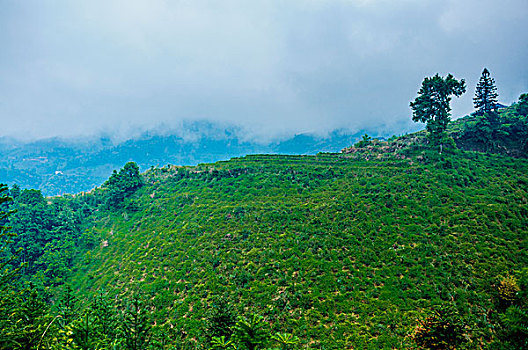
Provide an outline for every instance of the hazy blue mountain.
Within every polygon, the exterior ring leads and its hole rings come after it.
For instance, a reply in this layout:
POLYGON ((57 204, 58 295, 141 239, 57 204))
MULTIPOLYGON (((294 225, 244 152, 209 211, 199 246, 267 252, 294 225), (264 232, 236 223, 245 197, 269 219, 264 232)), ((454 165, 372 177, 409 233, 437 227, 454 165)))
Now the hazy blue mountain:
MULTIPOLYGON (((114 170, 119 168, 129 161, 135 161, 143 171, 151 166, 176 165, 196 165, 202 163, 210 163, 251 154, 315 154, 319 152, 338 152, 345 147, 352 145, 367 131, 353 132, 345 130, 336 130, 324 137, 308 134, 298 134, 286 139, 265 143, 245 140, 236 128, 223 128, 207 122, 197 122, 186 125, 184 130, 176 130, 172 132, 147 132, 135 137, 121 141, 113 141, 108 135, 81 139, 67 139, 53 138, 27 142, 5 138, 0 138, 0 183, 17 184, 23 188, 39 188, 47 195, 55 195, 88 191, 104 182, 114 170)), ((377 135, 384 138, 389 135, 377 135)))

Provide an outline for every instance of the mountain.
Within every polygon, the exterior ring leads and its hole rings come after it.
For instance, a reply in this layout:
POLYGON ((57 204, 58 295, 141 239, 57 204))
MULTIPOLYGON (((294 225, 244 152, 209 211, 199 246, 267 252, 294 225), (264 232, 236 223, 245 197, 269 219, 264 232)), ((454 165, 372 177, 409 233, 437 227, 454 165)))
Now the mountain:
MULTIPOLYGON (((213 162, 251 154, 315 154, 319 152, 338 152, 344 148, 351 146, 360 139, 363 134, 369 134, 380 139, 387 139, 390 134, 373 130, 352 131, 342 129, 334 131, 323 137, 313 134, 300 134, 279 140, 263 142, 247 139, 241 130, 234 126, 219 125, 203 121, 183 124, 180 129, 160 128, 145 132, 129 139, 114 139, 108 135, 75 139, 65 139, 55 138, 26 142, 0 137, 0 183, 16 184, 23 188, 38 188, 47 196, 88 191, 101 184, 111 175, 112 171, 121 167, 128 161, 135 161, 143 171, 153 166, 176 165, 194 165, 213 162)), ((501 122, 496 125, 481 117, 472 115, 457 119, 450 125, 449 130, 458 147, 466 150, 496 153, 525 158, 528 154, 528 131, 526 117, 518 116, 515 105, 501 110, 500 116, 501 122)))
MULTIPOLYGON (((186 338, 174 338, 190 347, 204 344, 204 322, 217 297, 226 297, 239 315, 255 313, 263 316, 273 330, 293 332, 307 348, 412 348, 418 320, 436 305, 452 305, 464 319, 464 332, 469 348, 479 348, 500 338, 492 329, 501 323, 489 314, 501 312, 501 299, 497 287, 511 276, 520 279, 528 264, 525 242, 528 223, 528 160, 465 151, 442 155, 424 149, 424 144, 404 138, 388 142, 374 141, 356 152, 297 156, 271 155, 249 156, 193 167, 168 166, 150 169, 143 174, 144 186, 126 198, 119 208, 107 209, 101 204, 92 212, 90 228, 85 232, 99 242, 76 266, 71 276, 71 284, 82 296, 108 289, 119 299, 141 290, 152 305, 152 315, 163 328, 182 330, 186 338)), ((108 192, 103 189, 76 197, 82 203, 103 203, 108 192)))
POLYGON ((239 136, 240 132, 235 128, 225 128, 206 122, 197 122, 184 125, 184 129, 162 132, 146 132, 129 140, 113 141, 107 137, 89 138, 77 140, 52 138, 26 143, 14 140, 4 139, 0 140, 0 183, 17 184, 23 188, 36 188, 42 190, 48 196, 88 191, 99 185, 109 177, 113 170, 122 167, 126 162, 134 160, 144 171, 152 166, 177 165, 194 165, 213 162, 256 153, 275 154, 314 154, 321 151, 335 152, 354 143, 366 131, 352 132, 337 129, 325 137, 308 134, 299 134, 287 139, 265 143, 245 140, 239 136))
MULTIPOLYGON (((0 225, 10 225, 17 236, 3 241, 0 263, 6 258, 6 246, 15 260, 1 266, 21 269, 12 283, 20 289, 0 295, 0 347, 12 339, 21 344, 25 338, 45 348, 188 349, 233 348, 235 342, 241 349, 369 349, 392 348, 523 349, 527 345, 528 255, 526 250, 528 219, 528 161, 525 157, 526 116, 513 115, 489 116, 461 118, 451 125, 443 148, 433 147, 424 131, 384 140, 367 137, 338 153, 323 152, 312 155, 250 155, 193 166, 150 167, 141 174, 136 163, 128 162, 93 191, 45 199, 39 191, 10 188, 15 203, 2 203, 1 210, 16 210, 6 223, 2 212, 0 225), (485 145, 488 152, 465 150, 485 145), (487 124, 485 134, 478 128, 487 124)), ((298 135, 291 144, 310 146, 308 137, 298 135)), ((137 141, 123 144, 121 149, 140 150, 137 141)))

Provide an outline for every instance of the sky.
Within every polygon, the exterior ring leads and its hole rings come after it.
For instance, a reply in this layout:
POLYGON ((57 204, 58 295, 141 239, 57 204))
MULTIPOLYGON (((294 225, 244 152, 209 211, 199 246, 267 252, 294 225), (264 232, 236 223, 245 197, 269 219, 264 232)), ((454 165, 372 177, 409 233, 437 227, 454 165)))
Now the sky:
POLYGON ((500 102, 511 105, 528 86, 528 0, 314 0, 92 0, 88 1, 54 0, 0 0, 0 135, 18 138, 75 137, 100 133, 132 134, 149 129, 176 129, 186 122, 197 120, 238 126, 249 140, 270 140, 302 133, 322 134, 340 128, 355 130, 370 128, 401 134, 417 127, 411 120, 409 104, 415 97, 424 77, 451 73, 458 79, 466 79, 467 93, 452 103, 454 118, 472 113, 474 90, 483 69, 487 67, 496 82, 500 102))

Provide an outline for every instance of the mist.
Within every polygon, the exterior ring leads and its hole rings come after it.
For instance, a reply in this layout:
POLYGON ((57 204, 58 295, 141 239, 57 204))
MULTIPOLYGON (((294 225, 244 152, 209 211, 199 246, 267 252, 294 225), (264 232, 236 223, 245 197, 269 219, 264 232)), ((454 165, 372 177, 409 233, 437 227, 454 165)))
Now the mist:
POLYGON ((0 135, 19 138, 78 137, 102 133, 126 136, 154 129, 176 129, 193 121, 207 121, 220 125, 234 126, 249 140, 270 140, 301 133, 325 134, 334 129, 381 129, 398 134, 415 128, 409 107, 425 76, 451 73, 457 78, 466 80, 468 92, 453 103, 453 117, 472 113, 474 88, 484 67, 488 68, 497 84, 500 102, 509 105, 528 89, 528 27, 528 3, 524 0, 490 1, 428 1, 334 0, 250 1, 133 1, 109 0, 84 2, 0 1, 0 113, 2 124, 0 135))

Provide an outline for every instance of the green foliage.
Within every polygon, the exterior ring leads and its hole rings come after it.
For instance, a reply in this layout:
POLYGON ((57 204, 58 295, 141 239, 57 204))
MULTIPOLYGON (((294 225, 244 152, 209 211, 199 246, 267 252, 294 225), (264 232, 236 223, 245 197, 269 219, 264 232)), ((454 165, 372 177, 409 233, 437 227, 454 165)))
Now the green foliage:
POLYGON ((63 316, 66 321, 62 326, 65 332, 69 332, 73 343, 83 349, 120 349, 124 347, 124 340, 119 329, 120 324, 115 302, 110 301, 106 293, 100 292, 95 295, 89 304, 82 309, 77 306, 75 298, 69 296, 69 288, 67 288, 64 297, 63 301, 59 307, 59 315, 62 316, 65 309, 70 317, 63 316))
POLYGON ((14 184, 9 192, 10 192, 10 194, 14 199, 18 199, 21 193, 21 191, 20 187, 16 184, 14 184))
POLYGON ((104 343, 103 339, 98 338, 99 334, 95 331, 94 319, 92 315, 89 310, 85 310, 79 314, 79 315, 71 324, 71 328, 72 338, 79 347, 83 349, 96 349, 99 345, 104 343))
MULTIPOLYGON (((95 191, 84 202, 93 203, 87 230, 97 241, 88 254, 80 256, 71 275, 74 290, 85 299, 102 288, 109 291, 118 300, 129 297, 139 286, 149 298, 148 316, 152 327, 152 337, 166 333, 169 344, 189 348, 212 345, 209 333, 215 301, 213 296, 222 295, 228 299, 234 315, 261 314, 267 321, 269 334, 293 333, 300 338, 299 348, 410 348, 414 345, 407 335, 412 332, 419 310, 453 301, 467 324, 467 348, 482 346, 498 339, 494 331, 500 324, 496 302, 497 288, 491 288, 499 275, 522 268, 527 262, 523 249, 523 233, 528 225, 528 185, 526 160, 471 152, 445 154, 440 160, 433 150, 399 147, 400 139, 391 144, 373 142, 366 154, 322 154, 315 156, 252 156, 196 167, 174 167, 154 168, 143 174, 145 184, 133 195, 138 211, 101 211, 103 192, 95 191)), ((239 342, 226 331, 224 341, 239 342)), ((406 142, 413 142, 418 137, 409 135, 406 142)))
POLYGON ((240 345, 244 349, 250 350, 263 349, 267 345, 270 339, 270 335, 268 329, 268 325, 260 315, 254 314, 247 318, 239 316, 234 328, 234 338, 236 343, 240 345))
POLYGON ((226 298, 221 297, 214 300, 207 315, 205 329, 206 338, 210 340, 214 338, 227 338, 231 337, 236 320, 236 315, 231 304, 230 304, 226 298))
POLYGON ((113 209, 120 208, 122 205, 125 199, 133 193, 143 185, 138 165, 133 162, 127 162, 124 166, 118 173, 115 169, 113 173, 110 177, 102 186, 108 191, 106 198, 106 204, 108 208, 113 209))
MULTIPOLYGON (((199 349, 215 347, 263 348, 257 343, 278 348, 338 349, 355 348, 412 348, 416 346, 411 337, 417 318, 425 317, 418 311, 440 304, 453 304, 465 326, 462 349, 498 347, 507 341, 504 315, 510 306, 500 307, 498 287, 502 275, 514 276, 519 290, 511 304, 523 310, 528 278, 524 239, 528 220, 528 161, 490 154, 455 151, 442 155, 421 146, 426 133, 417 133, 386 142, 373 140, 355 153, 284 156, 257 155, 194 167, 152 168, 141 176, 145 184, 125 197, 119 210, 107 210, 108 187, 85 194, 41 199, 37 192, 25 193, 24 202, 4 203, 17 209, 16 230, 30 249, 24 256, 32 265, 13 288, 20 288, 26 280, 36 281, 39 298, 49 305, 33 316, 37 324, 41 313, 49 321, 41 335, 43 348, 121 349, 132 348, 199 349), (140 289, 149 305, 122 302, 133 298, 140 289), (59 293, 56 286, 65 281, 72 285, 59 293), (231 334, 237 321, 239 333, 231 334), (219 295, 226 298, 223 307, 219 295)), ((17 289, 10 289, 0 306, 0 325, 8 331, 19 321, 17 289)), ((500 129, 519 116, 511 108, 500 112, 500 129)))
POLYGON ((14 306, 12 312, 2 326, 2 342, 0 345, 3 348, 20 349, 34 349, 41 346, 45 349, 45 344, 49 342, 49 339, 45 337, 56 318, 49 313, 49 307, 45 300, 40 296, 38 291, 32 284, 29 287, 18 293, 11 295, 14 306))
POLYGON ((272 339, 278 343, 280 347, 280 349, 287 350, 295 349, 295 346, 300 343, 300 339, 292 334, 287 333, 283 333, 277 332, 276 334, 272 336, 272 339))
POLYGON ((15 235, 10 231, 11 227, 7 225, 9 216, 14 212, 10 210, 9 205, 13 199, 7 195, 8 188, 5 184, 0 184, 0 293, 2 293, 8 285, 8 282, 14 277, 18 270, 17 268, 13 268, 11 264, 16 257, 11 252, 10 245, 15 235))
POLYGON ((415 330, 413 338, 418 345, 427 349, 434 349, 438 350, 449 349, 455 349, 467 340, 464 335, 466 326, 465 321, 461 318, 456 309, 451 306, 443 305, 433 310, 431 314, 424 319, 419 321, 419 324, 415 330))
POLYGON ((136 295, 126 306, 121 324, 121 328, 123 332, 125 347, 128 350, 142 350, 147 348, 151 340, 151 327, 150 322, 144 302, 136 295))
POLYGON ((99 292, 93 299, 89 309, 94 319, 94 328, 97 335, 97 339, 99 339, 101 343, 108 345, 114 342, 118 335, 118 329, 119 321, 115 306, 109 298, 108 293, 99 292))
POLYGON ((490 75, 489 71, 485 68, 484 68, 478 84, 477 84, 475 93, 475 97, 473 98, 474 106, 478 115, 482 115, 486 114, 491 113, 496 110, 497 101, 498 95, 497 90, 494 79, 490 75))
POLYGON ((493 111, 480 115, 474 115, 459 119, 457 123, 460 127, 453 134, 457 144, 460 148, 467 150, 496 153, 518 157, 528 157, 528 118, 519 114, 517 106, 513 106, 497 111, 493 111))
POLYGON ((355 147, 359 148, 364 147, 371 143, 372 138, 367 134, 364 134, 361 140, 355 144, 354 143, 354 147, 355 147))
POLYGON ((78 306, 78 299, 74 296, 73 291, 69 285, 66 285, 63 291, 63 294, 57 306, 58 314, 60 318, 59 322, 63 328, 77 318, 79 313, 78 306))
POLYGON ((520 95, 518 104, 517 105, 517 113, 522 116, 528 116, 528 94, 526 93, 520 95))
POLYGON ((237 348, 233 340, 229 339, 227 341, 225 336, 221 336, 219 337, 213 336, 211 342, 211 349, 237 349, 237 348))
POLYGON ((500 301, 504 304, 510 305, 516 301, 518 297, 518 293, 520 292, 520 287, 519 287, 515 278, 511 276, 502 279, 498 287, 498 292, 500 301))
POLYGON ((450 103, 452 95, 459 97, 464 93, 466 89, 464 80, 458 81, 449 73, 445 79, 437 74, 433 77, 426 77, 424 80, 416 98, 410 105, 413 111, 412 121, 427 123, 426 127, 432 142, 436 145, 442 145, 445 134, 450 118, 450 112, 451 110, 450 103))
POLYGON ((9 255, 13 261, 12 266, 19 262, 23 264, 23 274, 18 277, 21 282, 30 280, 38 284, 58 286, 64 282, 70 272, 74 257, 79 252, 77 241, 80 234, 80 227, 82 219, 63 201, 59 200, 48 203, 39 191, 33 190, 22 190, 12 205, 17 211, 9 219, 9 224, 17 235, 13 237, 9 255))
POLYGON ((501 315, 501 321, 503 325, 501 336, 503 343, 510 345, 514 349, 528 349, 528 310, 515 305, 508 307, 505 313, 501 315))

